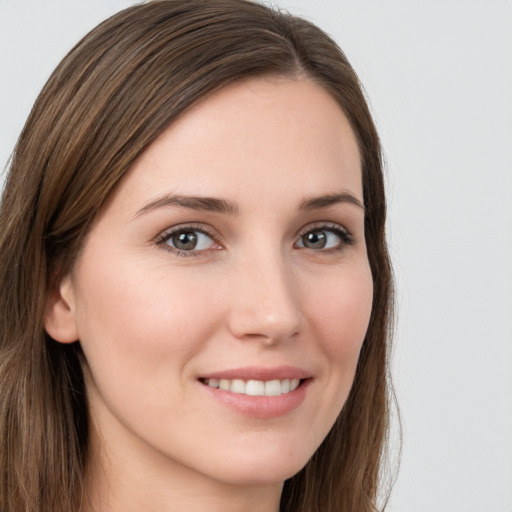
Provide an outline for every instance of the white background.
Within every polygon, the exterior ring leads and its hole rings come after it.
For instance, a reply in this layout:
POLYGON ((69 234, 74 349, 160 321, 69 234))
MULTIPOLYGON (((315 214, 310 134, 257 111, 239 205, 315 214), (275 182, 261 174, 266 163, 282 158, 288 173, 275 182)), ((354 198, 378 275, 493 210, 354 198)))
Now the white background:
MULTIPOLYGON (((372 0, 279 0, 278 5, 314 20, 336 38, 364 82, 385 148, 390 215, 389 230, 398 288, 398 317, 394 369, 404 429, 402 465, 388 510, 392 512, 512 512, 512 77, 512 3, 508 0, 372 0)), ((105 17, 136 2, 128 0, 0 0, 0 167, 5 165, 33 101, 53 68, 78 39, 105 17)))

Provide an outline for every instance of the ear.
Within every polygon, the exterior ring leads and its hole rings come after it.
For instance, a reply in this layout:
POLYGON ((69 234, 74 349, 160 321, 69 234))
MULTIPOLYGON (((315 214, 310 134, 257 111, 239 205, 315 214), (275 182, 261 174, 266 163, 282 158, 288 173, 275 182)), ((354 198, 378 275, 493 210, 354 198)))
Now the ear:
POLYGON ((50 291, 45 313, 45 329, 50 336, 55 340, 62 343, 71 343, 78 340, 78 331, 75 317, 76 313, 74 295, 73 283, 70 275, 67 275, 59 282, 54 285, 50 291))

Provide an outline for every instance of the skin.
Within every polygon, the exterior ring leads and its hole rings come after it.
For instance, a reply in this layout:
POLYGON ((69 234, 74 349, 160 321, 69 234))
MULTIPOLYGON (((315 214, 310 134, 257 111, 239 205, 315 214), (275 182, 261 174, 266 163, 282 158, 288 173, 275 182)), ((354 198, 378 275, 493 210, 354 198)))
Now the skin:
POLYGON ((359 150, 351 127, 335 100, 320 87, 305 79, 266 78, 243 80, 222 89, 190 109, 170 126, 141 156, 99 214, 72 272, 66 276, 50 299, 45 327, 53 338, 66 344, 80 339, 86 359, 84 369, 91 419, 91 441, 87 472, 87 491, 82 510, 123 511, 277 511, 283 482, 302 468, 323 440, 344 405, 351 386, 372 306, 372 280, 366 252, 363 208, 346 200, 304 211, 299 206, 308 198, 342 192, 363 203, 359 150), (197 378, 210 372, 249 366, 272 368, 283 365, 298 367, 311 374, 303 403, 288 413, 271 418, 252 418, 214 399, 197 378), (235 204, 239 212, 213 212, 164 203, 143 209, 166 194, 222 198, 235 204), (173 239, 163 243, 164 234, 178 226, 209 231, 201 240, 200 249, 178 254, 172 251, 173 239), (328 235, 327 248, 305 246, 303 234, 328 235), (334 225, 350 233, 350 244, 331 230, 334 225))

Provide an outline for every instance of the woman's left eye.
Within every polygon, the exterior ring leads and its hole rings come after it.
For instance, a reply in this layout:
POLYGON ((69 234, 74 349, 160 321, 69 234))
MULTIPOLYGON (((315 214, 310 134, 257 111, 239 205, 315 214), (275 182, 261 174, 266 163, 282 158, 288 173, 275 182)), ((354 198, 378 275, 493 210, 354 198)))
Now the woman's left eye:
POLYGON ((345 246, 353 244, 353 239, 349 232, 342 228, 337 226, 323 226, 313 229, 312 229, 301 235, 295 246, 299 248, 304 248, 314 250, 342 250, 345 246))
POLYGON ((213 248, 215 248, 216 244, 212 237, 205 232, 201 230, 190 228, 181 228, 164 234, 158 242, 159 245, 163 245, 166 249, 176 253, 181 256, 190 256, 198 252, 213 248))

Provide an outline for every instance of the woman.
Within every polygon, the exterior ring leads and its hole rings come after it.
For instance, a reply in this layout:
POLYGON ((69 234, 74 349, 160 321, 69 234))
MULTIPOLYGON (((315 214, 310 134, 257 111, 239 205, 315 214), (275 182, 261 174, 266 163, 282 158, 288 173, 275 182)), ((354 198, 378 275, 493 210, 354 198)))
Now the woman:
POLYGON ((2 201, 0 216, 1 305, 0 408, 0 507, 3 512, 80 510, 375 511, 381 463, 388 423, 387 336, 391 303, 390 268, 384 236, 385 206, 379 141, 356 76, 336 44, 310 22, 243 0, 163 1, 128 8, 95 28, 64 59, 41 92, 16 146, 2 201))

